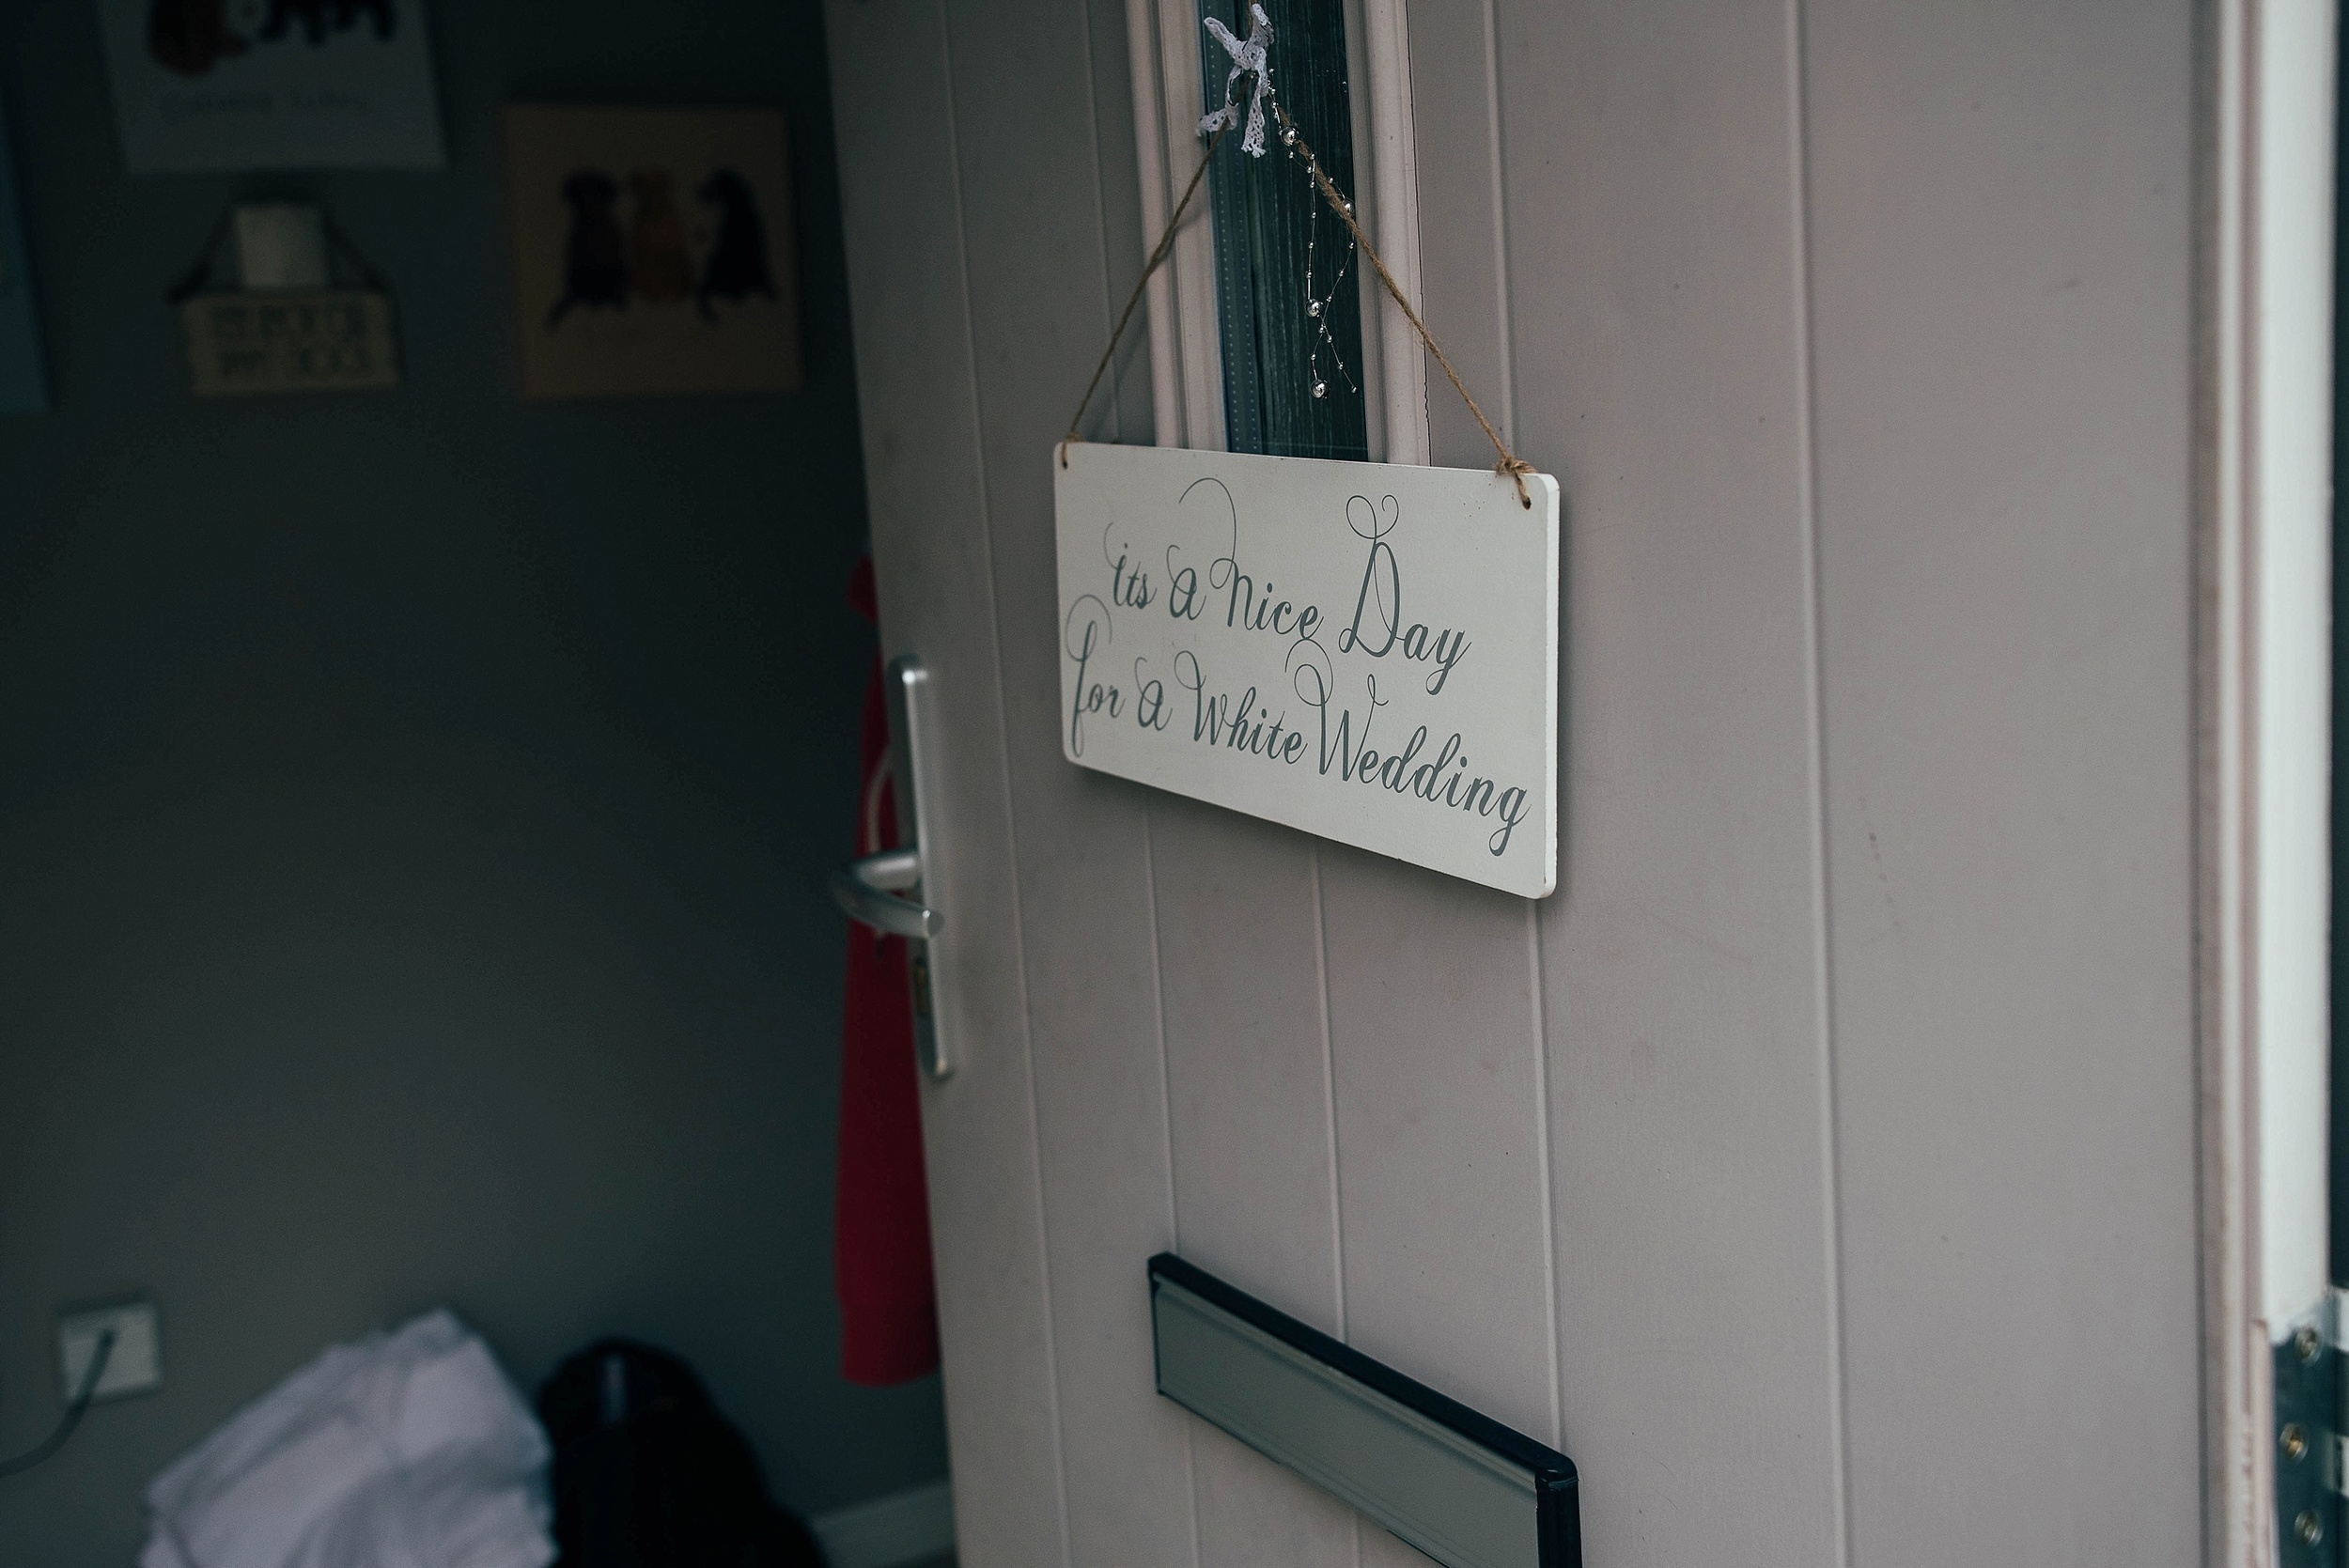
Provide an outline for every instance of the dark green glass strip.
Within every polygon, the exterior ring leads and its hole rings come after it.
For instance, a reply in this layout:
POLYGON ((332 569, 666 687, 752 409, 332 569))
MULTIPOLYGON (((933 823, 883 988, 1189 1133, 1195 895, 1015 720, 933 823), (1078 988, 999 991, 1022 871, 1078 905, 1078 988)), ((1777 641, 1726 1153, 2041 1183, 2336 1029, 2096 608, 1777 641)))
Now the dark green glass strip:
MULTIPOLYGON (((1237 132, 1224 138, 1209 174, 1228 450, 1362 460, 1368 458, 1358 257, 1340 220, 1325 207, 1303 163, 1279 142, 1277 123, 1268 128, 1268 153, 1260 159, 1245 154, 1237 132), (1330 335, 1325 341, 1307 305, 1315 298, 1325 301, 1330 335)), ((1342 193, 1355 189, 1343 0, 1266 0, 1275 37, 1269 58, 1278 95, 1342 193)), ((1221 104, 1230 60, 1202 25, 1203 113, 1221 104)), ((1200 0, 1200 18, 1214 16, 1241 37, 1249 30, 1244 0, 1200 0)))

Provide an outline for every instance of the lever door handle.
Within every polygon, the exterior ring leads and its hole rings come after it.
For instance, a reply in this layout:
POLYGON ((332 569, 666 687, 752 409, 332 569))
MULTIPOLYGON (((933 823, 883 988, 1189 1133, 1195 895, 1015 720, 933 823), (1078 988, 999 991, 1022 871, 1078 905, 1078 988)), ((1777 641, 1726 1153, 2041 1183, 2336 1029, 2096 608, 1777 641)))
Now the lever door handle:
POLYGON ((949 1040, 955 1010, 956 973, 951 964, 935 963, 934 942, 945 924, 943 915, 922 901, 931 890, 923 890, 926 846, 935 844, 931 815, 922 798, 921 784, 930 774, 927 728, 928 676, 917 657, 906 654, 889 663, 884 683, 896 819, 912 842, 853 861, 832 873, 828 882, 836 904, 852 919, 880 932, 920 943, 908 950, 908 978, 917 1062, 932 1080, 943 1080, 953 1073, 957 1061, 949 1040))
POLYGON ((920 854, 915 846, 886 850, 853 861, 831 874, 830 886, 836 904, 852 919, 884 933, 925 941, 935 938, 944 924, 941 913, 898 894, 899 891, 918 885, 921 878, 920 854))

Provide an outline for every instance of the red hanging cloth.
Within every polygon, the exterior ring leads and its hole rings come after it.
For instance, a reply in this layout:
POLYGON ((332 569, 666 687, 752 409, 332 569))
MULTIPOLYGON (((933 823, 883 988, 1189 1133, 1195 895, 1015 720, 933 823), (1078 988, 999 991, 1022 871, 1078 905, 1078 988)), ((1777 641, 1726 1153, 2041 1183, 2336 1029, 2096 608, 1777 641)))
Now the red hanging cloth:
MULTIPOLYGON (((851 922, 846 968, 842 1087, 835 1214, 835 1290, 843 1313, 843 1374, 852 1383, 882 1387, 925 1375, 940 1363, 905 939, 851 922)), ((881 663, 877 653, 865 693, 861 734, 862 779, 855 842, 860 857, 897 846, 881 663)), ((850 584, 850 602, 869 620, 878 620, 870 557, 860 562, 850 584)))

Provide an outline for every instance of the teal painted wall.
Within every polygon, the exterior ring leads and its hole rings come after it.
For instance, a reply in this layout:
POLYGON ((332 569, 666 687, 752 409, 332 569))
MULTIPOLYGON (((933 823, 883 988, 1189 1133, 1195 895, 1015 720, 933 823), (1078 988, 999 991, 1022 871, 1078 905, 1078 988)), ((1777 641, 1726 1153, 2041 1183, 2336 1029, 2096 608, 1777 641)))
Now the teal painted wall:
POLYGON ((121 1568, 143 1533, 139 1490, 159 1467, 322 1345, 444 1302, 479 1327, 528 1387, 563 1353, 606 1330, 649 1336, 693 1359, 756 1443, 781 1497, 816 1512, 944 1473, 936 1383, 877 1393, 840 1381, 829 1250, 842 928, 820 887, 852 827, 855 718, 871 638, 843 598, 865 527, 819 8, 815 0, 440 4, 432 16, 451 162, 445 173, 252 179, 121 175, 92 8, 84 0, 19 0, 0 9, 0 67, 42 298, 56 412, 0 419, 0 1452, 29 1446, 58 1416, 53 1317, 72 1302, 143 1290, 162 1303, 166 1382, 160 1395, 99 1407, 60 1459, 0 1488, 0 1562, 121 1568), (519 398, 494 122, 501 102, 517 100, 780 104, 792 124, 808 384, 796 396, 525 405, 519 398), (270 191, 317 195, 396 292, 407 382, 392 394, 196 403, 163 296, 233 197, 270 191))

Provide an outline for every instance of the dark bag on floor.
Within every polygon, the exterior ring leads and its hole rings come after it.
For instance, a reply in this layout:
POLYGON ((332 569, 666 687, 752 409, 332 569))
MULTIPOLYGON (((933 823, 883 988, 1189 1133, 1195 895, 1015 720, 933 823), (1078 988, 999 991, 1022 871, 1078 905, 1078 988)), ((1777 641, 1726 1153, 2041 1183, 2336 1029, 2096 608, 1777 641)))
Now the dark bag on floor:
POLYGON ((557 1568, 822 1568, 822 1556, 804 1525, 769 1498, 755 1456, 742 1434, 719 1413, 694 1373, 679 1358, 639 1343, 616 1339, 600 1341, 563 1361, 539 1389, 536 1407, 552 1444, 557 1568))

